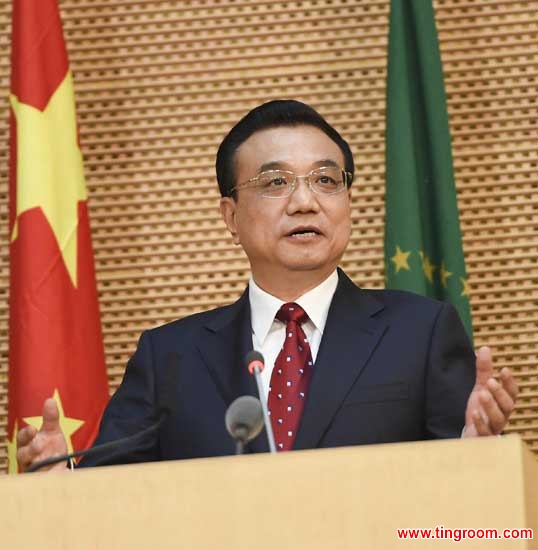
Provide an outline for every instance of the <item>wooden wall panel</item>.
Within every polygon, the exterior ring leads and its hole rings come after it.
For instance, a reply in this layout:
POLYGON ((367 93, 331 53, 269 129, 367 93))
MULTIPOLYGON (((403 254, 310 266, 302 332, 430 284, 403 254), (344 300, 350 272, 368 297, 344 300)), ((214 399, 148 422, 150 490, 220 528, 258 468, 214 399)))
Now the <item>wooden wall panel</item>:
POLYGON ((476 345, 488 343, 493 346, 497 366, 510 366, 517 374, 522 393, 509 431, 519 431, 534 449, 538 451, 538 171, 538 107, 536 101, 538 89, 538 9, 534 2, 467 2, 446 0, 435 4, 447 89, 455 168, 465 252, 472 290, 471 302, 476 345))
MULTIPOLYGON (((141 329, 234 300, 243 289, 249 273, 245 257, 231 243, 220 220, 214 170, 216 147, 230 126, 252 107, 272 98, 294 97, 312 104, 350 140, 358 168, 354 198, 352 239, 342 265, 358 284, 369 287, 383 287, 384 157, 384 117, 388 0, 233 1, 203 0, 197 2, 118 0, 62 0, 61 9, 74 78, 87 180, 105 344, 111 391, 117 386, 141 329)), ((537 140, 538 14, 533 1, 437 0, 435 6, 446 78, 458 194, 469 277, 476 343, 493 346, 498 367, 512 366, 523 389, 510 430, 521 432, 531 447, 538 452, 538 397, 537 140)), ((7 146, 0 149, 0 351, 0 442, 6 437, 8 253, 7 244, 7 146)), ((10 0, 0 0, 0 85, 8 90, 10 0)), ((0 119, 0 140, 8 144, 7 115, 0 119)), ((0 469, 5 469, 5 448, 0 445, 0 469)), ((2 106, 7 114, 7 93, 2 96, 2 106)))

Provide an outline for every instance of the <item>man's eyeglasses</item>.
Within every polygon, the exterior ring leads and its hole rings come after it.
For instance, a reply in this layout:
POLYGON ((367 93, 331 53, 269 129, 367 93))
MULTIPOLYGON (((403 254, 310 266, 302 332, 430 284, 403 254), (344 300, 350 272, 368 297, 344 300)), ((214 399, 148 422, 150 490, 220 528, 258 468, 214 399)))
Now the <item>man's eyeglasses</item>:
POLYGON ((343 170, 336 166, 329 166, 314 169, 307 174, 302 176, 297 175, 290 171, 284 170, 268 170, 260 173, 256 176, 232 188, 231 192, 246 188, 255 188, 260 196, 271 198, 282 198, 291 195, 297 184, 297 180, 300 178, 304 179, 308 186, 314 193, 322 195, 333 195, 342 192, 351 185, 352 178, 352 174, 343 170))

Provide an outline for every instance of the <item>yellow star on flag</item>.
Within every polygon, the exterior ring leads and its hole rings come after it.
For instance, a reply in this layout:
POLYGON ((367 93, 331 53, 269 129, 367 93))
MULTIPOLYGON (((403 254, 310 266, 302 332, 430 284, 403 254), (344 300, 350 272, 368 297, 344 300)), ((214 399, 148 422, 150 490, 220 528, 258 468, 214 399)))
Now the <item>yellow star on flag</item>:
POLYGON ((447 288, 447 281, 450 276, 454 273, 448 271, 445 267, 445 266, 444 262, 443 262, 440 269, 440 277, 443 287, 447 288))
POLYGON ((396 246, 396 253, 392 258, 391 256, 391 261, 395 264, 396 272, 397 274, 400 269, 410 270, 408 262, 408 258, 412 251, 406 252, 402 251, 399 246, 396 246))
MULTIPOLYGON (((10 101, 17 123, 17 200, 16 211, 17 219, 23 212, 37 207, 41 208, 51 227, 73 284, 76 288, 77 278, 77 248, 78 202, 87 199, 81 151, 78 146, 77 126, 71 73, 69 72, 54 93, 44 111, 20 102, 16 96, 10 95, 10 101)), ((12 241, 16 240, 18 233, 18 221, 16 219, 11 237, 12 241)))
MULTIPOLYGON (((83 420, 76 419, 65 416, 62 403, 59 392, 56 388, 53 397, 57 402, 59 413, 59 421, 61 429, 66 439, 69 453, 73 452, 73 446, 71 440, 71 436, 84 424, 83 420)), ((23 420, 28 424, 34 426, 37 430, 41 429, 42 423, 42 419, 41 415, 36 417, 27 417, 23 420)))
POLYGON ((16 456, 17 446, 16 442, 17 438, 18 430, 18 425, 16 420, 15 422, 13 432, 13 438, 10 442, 9 438, 7 443, 8 457, 8 474, 18 474, 18 468, 16 456))
POLYGON ((426 277, 430 283, 433 283, 433 273, 436 268, 436 266, 432 264, 431 263, 429 259, 423 252, 424 251, 420 251, 419 254, 421 258, 423 270, 426 277))
POLYGON ((461 296, 465 296, 469 298, 470 296, 470 286, 467 278, 460 277, 460 281, 462 285, 462 289, 461 296))

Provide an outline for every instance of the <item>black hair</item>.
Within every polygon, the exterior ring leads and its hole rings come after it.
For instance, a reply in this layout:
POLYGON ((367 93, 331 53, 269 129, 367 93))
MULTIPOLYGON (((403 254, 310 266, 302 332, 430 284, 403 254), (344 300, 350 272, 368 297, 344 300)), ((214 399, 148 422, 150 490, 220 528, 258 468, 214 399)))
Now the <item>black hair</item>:
POLYGON ((351 185, 354 173, 354 163, 352 153, 348 144, 334 128, 314 109, 307 104, 294 100, 274 100, 263 104, 251 110, 233 127, 225 137, 219 147, 216 159, 216 174, 221 196, 226 197, 235 197, 233 189, 236 184, 234 164, 235 154, 240 145, 256 132, 271 128, 285 126, 314 126, 326 134, 330 139, 336 143, 343 153, 345 165, 344 170, 352 174, 349 185, 351 185))

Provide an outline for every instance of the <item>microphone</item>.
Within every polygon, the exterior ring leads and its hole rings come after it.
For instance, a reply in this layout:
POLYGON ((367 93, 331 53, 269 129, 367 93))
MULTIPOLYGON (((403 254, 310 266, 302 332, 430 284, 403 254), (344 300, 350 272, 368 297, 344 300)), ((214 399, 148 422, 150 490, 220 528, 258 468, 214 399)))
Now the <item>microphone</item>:
POLYGON ((236 442, 236 454, 243 454, 245 444, 256 437, 263 428, 263 418, 262 407, 259 399, 252 396, 240 396, 231 403, 226 412, 225 419, 226 428, 231 436, 236 442))
POLYGON ((267 436, 269 447, 271 453, 276 453, 276 449, 272 427, 267 408, 267 401, 264 394, 261 378, 261 373, 264 368, 264 358, 262 354, 255 350, 251 350, 246 357, 247 368, 251 374, 255 376, 256 381, 263 412, 263 418, 267 436))
POLYGON ((163 389, 161 393, 162 397, 158 405, 156 414, 157 420, 144 429, 125 437, 85 449, 62 455, 48 458, 37 462, 29 466, 23 473, 32 473, 44 467, 67 461, 82 456, 89 458, 95 456, 103 455, 100 460, 96 461, 92 466, 96 466, 104 461, 124 452, 136 443, 157 431, 170 415, 173 407, 173 393, 177 386, 179 371, 179 355, 174 352, 170 352, 166 358, 166 366, 162 385, 163 389))
MULTIPOLYGON (((109 452, 111 453, 105 457, 109 459, 116 455, 118 451, 124 452, 130 444, 136 443, 140 439, 157 431, 168 416, 168 411, 163 411, 156 422, 155 422, 145 429, 126 437, 85 449, 62 455, 48 458, 35 463, 27 468, 23 473, 32 473, 46 466, 52 465, 83 456, 87 458, 104 453, 109 452)), ((92 465, 97 466, 102 460, 92 465)))

